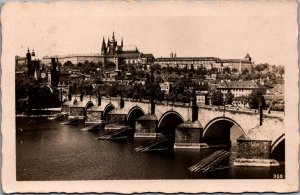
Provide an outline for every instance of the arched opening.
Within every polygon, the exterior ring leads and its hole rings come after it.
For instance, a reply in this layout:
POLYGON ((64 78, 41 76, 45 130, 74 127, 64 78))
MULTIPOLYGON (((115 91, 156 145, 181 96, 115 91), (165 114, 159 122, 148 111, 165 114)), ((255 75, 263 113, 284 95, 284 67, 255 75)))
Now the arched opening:
POLYGON ((284 134, 278 138, 272 145, 271 150, 271 158, 276 160, 280 162, 280 164, 284 163, 285 159, 285 138, 284 134))
POLYGON ((203 131, 202 138, 202 142, 206 143, 211 146, 222 146, 226 147, 231 146, 236 147, 237 142, 237 138, 245 134, 242 128, 233 120, 229 118, 223 117, 218 118, 214 119, 207 124, 203 131))
POLYGON ((84 110, 84 116, 87 116, 87 109, 92 108, 90 107, 94 106, 93 102, 92 101, 88 101, 90 102, 87 102, 84 110))
POLYGON ((103 112, 103 120, 106 120, 107 113, 115 109, 114 105, 110 104, 108 104, 105 108, 103 112))
POLYGON ((135 123, 136 119, 144 115, 144 112, 140 107, 136 106, 132 108, 129 112, 127 116, 127 125, 131 126, 133 129, 134 131, 135 129, 135 123))
POLYGON ((174 111, 169 111, 171 112, 166 112, 161 118, 159 121, 158 126, 158 132, 161 133, 166 136, 171 137, 175 137, 175 128, 180 124, 184 122, 184 120, 182 116, 178 113, 174 111))
POLYGON ((86 109, 92 108, 90 107, 94 106, 93 102, 92 101, 88 101, 90 102, 87 102, 86 107, 85 105, 86 109))

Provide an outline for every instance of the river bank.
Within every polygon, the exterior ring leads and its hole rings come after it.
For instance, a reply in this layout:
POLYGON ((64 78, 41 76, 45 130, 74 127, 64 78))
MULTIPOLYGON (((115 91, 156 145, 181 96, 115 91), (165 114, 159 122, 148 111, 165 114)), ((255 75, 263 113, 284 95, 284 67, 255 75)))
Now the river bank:
POLYGON ((21 113, 16 113, 16 117, 18 118, 31 117, 48 117, 55 116, 56 114, 61 112, 61 107, 57 107, 59 108, 53 108, 41 109, 37 109, 27 110, 21 113))

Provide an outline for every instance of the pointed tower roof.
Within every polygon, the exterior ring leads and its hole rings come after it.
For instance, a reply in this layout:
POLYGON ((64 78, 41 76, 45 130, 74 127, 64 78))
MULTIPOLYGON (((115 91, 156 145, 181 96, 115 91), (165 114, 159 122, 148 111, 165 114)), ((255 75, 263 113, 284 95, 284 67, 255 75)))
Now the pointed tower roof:
POLYGON ((251 58, 249 54, 247 53, 245 57, 243 58, 251 58))
POLYGON ((104 37, 103 38, 101 50, 101 53, 105 53, 106 51, 106 45, 104 37))
POLYGON ((114 32, 113 30, 112 39, 114 41, 115 41, 115 37, 114 32))

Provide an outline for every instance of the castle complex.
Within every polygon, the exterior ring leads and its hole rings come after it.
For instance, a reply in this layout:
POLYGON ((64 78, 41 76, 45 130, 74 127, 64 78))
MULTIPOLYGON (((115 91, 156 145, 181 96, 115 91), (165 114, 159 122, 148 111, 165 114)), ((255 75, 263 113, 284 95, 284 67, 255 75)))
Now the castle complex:
POLYGON ((88 61, 96 63, 101 62, 102 64, 111 63, 115 63, 116 65, 123 64, 153 64, 154 60, 154 56, 151 54, 145 54, 140 52, 136 46, 127 46, 123 45, 123 37, 119 46, 113 31, 112 38, 108 38, 106 43, 104 37, 102 42, 101 49, 100 53, 92 54, 80 54, 76 55, 74 54, 63 56, 47 56, 43 57, 42 62, 43 64, 50 65, 53 57, 57 58, 61 64, 63 64, 68 61, 72 62, 74 64, 83 63, 86 61, 88 61))
MULTIPOLYGON (((113 31, 111 39, 109 37, 106 42, 104 36, 103 38, 100 53, 92 54, 73 54, 62 56, 44 56, 41 61, 42 64, 49 65, 51 64, 51 58, 55 58, 58 59, 59 63, 63 64, 69 61, 73 64, 83 63, 86 61, 97 63, 101 63, 104 65, 108 63, 113 63, 116 65, 116 69, 118 69, 118 65, 123 64, 136 64, 151 65, 155 63, 160 65, 162 67, 174 67, 192 69, 192 68, 196 69, 201 68, 211 69, 213 68, 219 71, 226 67, 230 68, 231 70, 235 69, 236 71, 240 72, 245 69, 249 69, 253 64, 253 61, 248 53, 244 58, 238 59, 223 59, 215 57, 177 57, 177 54, 172 52, 169 57, 164 57, 156 58, 156 60, 152 54, 145 54, 139 51, 137 47, 131 45, 125 46, 122 38, 119 44, 113 31)), ((16 64, 24 63, 24 58, 16 56, 16 64)), ((31 67, 27 67, 29 68, 28 72, 32 72, 31 67)), ((27 56, 26 60, 30 60, 27 56)), ((30 54, 30 55, 34 56, 34 54, 30 54)))

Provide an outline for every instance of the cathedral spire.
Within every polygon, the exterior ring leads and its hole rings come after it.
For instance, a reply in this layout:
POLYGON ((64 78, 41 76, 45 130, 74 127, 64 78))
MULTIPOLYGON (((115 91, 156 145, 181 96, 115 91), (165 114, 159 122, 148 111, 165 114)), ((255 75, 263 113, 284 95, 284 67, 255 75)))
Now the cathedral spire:
POLYGON ((114 30, 112 36, 112 41, 116 41, 115 40, 114 30))
POLYGON ((121 47, 123 47, 123 38, 122 36, 121 43, 121 47))
POLYGON ((106 54, 106 44, 103 36, 102 46, 101 49, 101 53, 104 54, 106 54))

